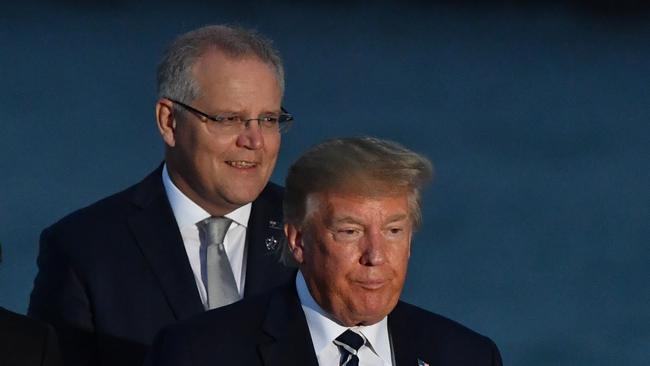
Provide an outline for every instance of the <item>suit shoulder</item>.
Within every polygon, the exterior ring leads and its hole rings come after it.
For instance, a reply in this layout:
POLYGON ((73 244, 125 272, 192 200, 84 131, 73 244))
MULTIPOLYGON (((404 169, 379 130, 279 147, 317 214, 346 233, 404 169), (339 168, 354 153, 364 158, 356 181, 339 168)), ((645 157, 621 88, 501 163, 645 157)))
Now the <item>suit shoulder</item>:
POLYGON ((394 313, 397 316, 408 318, 410 322, 416 322, 419 324, 430 324, 443 329, 447 332, 467 333, 469 335, 479 335, 479 334, 458 322, 436 313, 432 312, 411 304, 400 301, 394 313))
POLYGON ((269 299, 267 295, 260 297, 247 298, 234 304, 198 314, 188 319, 164 327, 156 336, 154 340, 147 365, 184 365, 191 352, 193 357, 209 359, 214 352, 221 354, 230 352, 250 343, 261 330, 264 315, 269 299))
POLYGON ((77 231, 79 227, 93 227, 93 225, 106 225, 108 220, 122 220, 125 216, 124 214, 136 204, 135 198, 139 191, 152 190, 164 191, 160 174, 158 169, 150 174, 141 181, 123 190, 103 198, 82 208, 76 210, 68 214, 47 228, 46 227, 45 232, 51 231, 64 233, 71 229, 77 231))
POLYGON ((109 213, 117 211, 124 208, 127 201, 124 198, 128 196, 128 192, 134 187, 130 187, 123 191, 114 194, 99 200, 85 207, 76 210, 68 214, 47 228, 46 230, 59 230, 71 225, 76 226, 82 224, 91 222, 110 217, 109 213))
POLYGON ((29 344, 36 344, 39 342, 44 342, 48 335, 52 332, 52 328, 47 324, 31 318, 0 308, 0 335, 1 333, 0 339, 10 340, 14 343, 29 344))
POLYGON ((47 365, 51 366, 60 364, 60 357, 57 340, 54 330, 50 325, 22 315, 14 313, 0 307, 0 364, 5 365, 2 361, 7 362, 7 366, 12 365, 47 365))
POLYGON ((242 347, 246 347, 261 329, 264 311, 268 302, 268 296, 248 298, 230 305, 198 314, 188 319, 166 326, 156 335, 148 356, 147 366, 160 365, 191 365, 190 359, 219 359, 226 364, 230 364, 227 360, 223 360, 224 354, 237 353, 242 347), (215 354, 220 356, 215 358, 215 354))
POLYGON ((74 211, 43 230, 40 237, 39 256, 39 267, 46 261, 69 261, 83 263, 83 258, 99 258, 106 254, 106 250, 116 243, 124 243, 124 239, 130 236, 129 218, 150 202, 166 198, 159 168, 138 183, 80 209, 74 211))
POLYGON ((493 355, 498 356, 498 351, 494 342, 489 338, 459 323, 444 316, 431 312, 410 304, 400 301, 398 305, 389 317, 389 321, 392 325, 402 329, 406 334, 418 335, 420 340, 425 342, 429 342, 433 341, 444 346, 444 348, 450 352, 465 350, 471 350, 476 353, 488 356, 493 355))

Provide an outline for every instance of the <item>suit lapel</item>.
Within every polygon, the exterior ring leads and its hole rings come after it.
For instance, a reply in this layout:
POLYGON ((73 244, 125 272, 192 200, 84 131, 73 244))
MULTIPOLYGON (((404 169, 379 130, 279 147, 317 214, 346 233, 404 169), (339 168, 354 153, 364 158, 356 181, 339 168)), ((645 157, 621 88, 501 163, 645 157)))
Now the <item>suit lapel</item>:
POLYGON ((388 315, 388 327, 396 365, 394 366, 413 366, 418 365, 418 355, 417 351, 418 331, 417 327, 413 327, 412 319, 410 320, 403 311, 400 301, 392 312, 388 315))
POLYGON ((192 272, 177 224, 165 193, 161 178, 162 168, 159 168, 141 182, 134 193, 134 204, 141 209, 128 218, 129 225, 144 256, 149 263, 153 272, 158 279, 169 305, 177 319, 183 319, 203 311, 203 309, 192 272))
POLYGON ((265 337, 259 345, 259 351, 265 366, 289 366, 293 365, 308 366, 318 366, 318 362, 316 357, 305 317, 296 294, 295 286, 291 284, 280 291, 275 292, 269 304, 263 327, 265 337))
POLYGON ((284 238, 282 220, 281 196, 274 198, 270 190, 272 185, 270 184, 253 203, 247 231, 247 260, 246 273, 245 296, 262 293, 274 287, 285 280, 290 271, 279 264, 279 250, 284 238))

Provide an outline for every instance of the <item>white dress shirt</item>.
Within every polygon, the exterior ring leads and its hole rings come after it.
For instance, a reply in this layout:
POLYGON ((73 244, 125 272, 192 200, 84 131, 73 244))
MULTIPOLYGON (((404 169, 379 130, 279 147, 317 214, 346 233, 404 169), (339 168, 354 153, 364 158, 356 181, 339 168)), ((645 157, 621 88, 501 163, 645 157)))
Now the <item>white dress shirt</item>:
MULTIPOLYGON (((341 355, 339 349, 333 342, 339 335, 348 329, 334 321, 316 302, 311 295, 302 274, 298 272, 296 279, 296 288, 307 322, 315 352, 320 366, 338 366, 341 355)), ((369 326, 357 326, 348 328, 363 335, 368 342, 358 350, 359 366, 392 366, 393 362, 386 316, 381 321, 369 326)))
MULTIPOLYGON (((163 184, 180 232, 183 240, 184 245, 204 308, 208 309, 207 290, 206 286, 207 280, 207 268, 206 264, 207 250, 207 243, 201 243, 197 223, 211 216, 210 214, 190 199, 175 186, 170 177, 165 163, 162 174, 163 184)), ((243 296, 246 268, 245 264, 246 250, 246 232, 252 204, 249 203, 223 216, 232 220, 224 240, 225 249, 240 295, 243 296)))

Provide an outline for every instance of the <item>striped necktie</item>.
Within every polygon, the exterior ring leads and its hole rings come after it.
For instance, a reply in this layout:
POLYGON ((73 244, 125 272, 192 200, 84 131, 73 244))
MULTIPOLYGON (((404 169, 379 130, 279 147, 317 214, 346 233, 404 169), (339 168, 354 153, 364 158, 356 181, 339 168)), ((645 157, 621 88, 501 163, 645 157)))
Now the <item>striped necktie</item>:
POLYGON ((340 366, 359 366, 359 359, 357 355, 358 351, 365 343, 365 338, 361 335, 353 331, 348 329, 340 335, 333 341, 335 345, 337 345, 341 354, 340 366))

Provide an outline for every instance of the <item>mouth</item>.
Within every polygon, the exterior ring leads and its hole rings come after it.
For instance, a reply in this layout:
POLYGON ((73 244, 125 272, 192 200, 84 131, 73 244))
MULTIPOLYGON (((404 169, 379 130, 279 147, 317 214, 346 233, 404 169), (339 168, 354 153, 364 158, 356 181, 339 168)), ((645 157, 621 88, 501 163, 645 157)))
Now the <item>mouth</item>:
POLYGON ((249 169, 254 168, 258 166, 258 163, 256 162, 247 161, 243 160, 233 160, 229 161, 225 161, 226 164, 234 168, 239 169, 249 169))
POLYGON ((368 290, 376 290, 380 289, 385 286, 388 282, 387 280, 366 280, 362 281, 357 281, 357 284, 362 288, 368 290))

